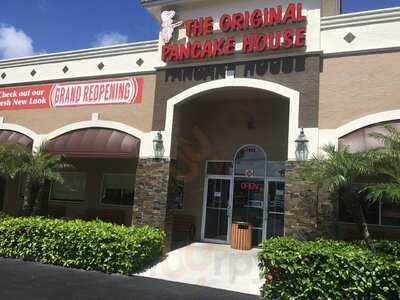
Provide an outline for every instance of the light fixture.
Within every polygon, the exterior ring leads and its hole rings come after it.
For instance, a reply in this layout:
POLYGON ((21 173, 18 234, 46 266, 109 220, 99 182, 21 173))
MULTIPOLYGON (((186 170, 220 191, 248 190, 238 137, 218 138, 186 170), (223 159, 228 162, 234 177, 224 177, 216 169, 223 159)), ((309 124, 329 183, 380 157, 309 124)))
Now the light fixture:
POLYGON ((163 137, 160 131, 159 131, 153 141, 153 147, 155 158, 155 159, 160 160, 163 158, 165 149, 164 150, 163 137))
POLYGON ((304 161, 308 159, 309 153, 308 145, 309 141, 306 136, 304 132, 304 129, 302 128, 300 133, 298 137, 295 142, 296 144, 296 153, 295 151, 296 159, 299 161, 304 161))

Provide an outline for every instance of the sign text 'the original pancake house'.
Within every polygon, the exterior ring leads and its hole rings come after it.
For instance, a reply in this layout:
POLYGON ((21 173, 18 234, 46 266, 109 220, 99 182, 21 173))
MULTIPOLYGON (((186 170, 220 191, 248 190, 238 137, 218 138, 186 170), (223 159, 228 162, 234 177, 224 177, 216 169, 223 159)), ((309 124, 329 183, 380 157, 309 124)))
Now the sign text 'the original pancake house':
MULTIPOLYGON (((273 28, 285 24, 306 23, 306 17, 302 14, 303 8, 302 3, 290 3, 284 12, 281 4, 274 8, 256 9, 252 12, 246 11, 242 13, 224 14, 219 18, 219 30, 224 33, 228 34, 235 31, 250 32, 265 27, 273 31, 266 33, 243 33, 242 38, 242 53, 263 52, 267 50, 276 50, 282 48, 289 49, 295 47, 305 47, 305 42, 306 28, 302 27, 294 29, 289 27, 282 31, 273 28)), ((203 42, 199 41, 190 41, 185 44, 164 44, 162 50, 162 60, 167 62, 211 58, 227 55, 231 55, 235 52, 236 38, 231 36, 212 39, 214 40, 207 39, 203 42)), ((185 29, 187 38, 213 35, 215 31, 213 17, 209 16, 207 17, 187 20, 183 22, 185 29)))
MULTIPOLYGON (((165 229, 169 246, 190 240, 229 244, 232 239, 232 228, 239 222, 250 225, 252 245, 256 248, 263 240, 278 236, 289 236, 305 239, 318 237, 346 239, 358 238, 358 230, 346 207, 345 196, 320 193, 317 201, 315 188, 303 180, 299 172, 301 161, 323 154, 322 147, 327 144, 348 145, 352 151, 363 151, 376 146, 376 141, 370 138, 370 132, 382 132, 381 124, 390 124, 400 129, 400 100, 399 96, 400 66, 400 8, 342 14, 340 0, 269 0, 131 0, 141 2, 144 14, 150 14, 160 25, 160 31, 154 40, 0 61, 0 144, 17 143, 33 152, 45 143, 46 152, 65 156, 74 169, 62 171, 63 183, 48 183, 46 187, 47 214, 55 217, 99 219, 126 225, 151 225, 165 229)), ((374 238, 400 239, 400 206, 388 198, 366 207, 367 222, 374 238)), ((21 213, 26 179, 22 176, 13 180, 0 177, 0 209, 9 214, 21 213)))

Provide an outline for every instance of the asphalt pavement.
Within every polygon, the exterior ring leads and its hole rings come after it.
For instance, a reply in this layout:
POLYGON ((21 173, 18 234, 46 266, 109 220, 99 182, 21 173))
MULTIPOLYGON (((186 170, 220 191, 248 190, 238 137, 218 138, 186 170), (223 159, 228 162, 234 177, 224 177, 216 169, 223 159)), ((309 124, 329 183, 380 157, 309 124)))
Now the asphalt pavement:
POLYGON ((125 276, 114 274, 107 274, 66 268, 19 260, 0 258, 0 299, 14 300, 51 300, 66 299, 70 300, 93 299, 106 299, 119 300, 132 299, 145 300, 149 299, 172 300, 188 299, 193 300, 218 300, 249 300, 260 299, 259 297, 222 290, 167 281, 134 276, 125 276))

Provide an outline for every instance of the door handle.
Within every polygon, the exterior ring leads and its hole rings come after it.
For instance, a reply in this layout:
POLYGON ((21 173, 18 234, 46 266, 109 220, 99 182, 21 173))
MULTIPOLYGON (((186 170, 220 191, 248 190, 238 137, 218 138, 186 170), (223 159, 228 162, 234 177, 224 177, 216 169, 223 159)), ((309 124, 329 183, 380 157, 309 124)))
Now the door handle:
POLYGON ((229 205, 227 208, 227 215, 229 218, 232 214, 232 209, 229 205))

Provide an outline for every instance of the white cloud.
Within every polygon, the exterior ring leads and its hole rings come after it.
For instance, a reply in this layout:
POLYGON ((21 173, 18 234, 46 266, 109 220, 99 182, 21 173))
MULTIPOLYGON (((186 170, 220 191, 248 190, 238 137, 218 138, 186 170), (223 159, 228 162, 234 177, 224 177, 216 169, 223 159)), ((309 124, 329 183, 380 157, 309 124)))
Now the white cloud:
POLYGON ((128 41, 128 37, 124 35, 117 32, 113 32, 109 33, 106 33, 98 35, 95 42, 94 41, 93 46, 98 47, 106 46, 111 45, 127 43, 128 41))
POLYGON ((15 27, 3 24, 0 24, 0 58, 4 59, 21 57, 34 55, 35 53, 33 46, 33 42, 31 38, 21 30, 16 29, 15 27))

